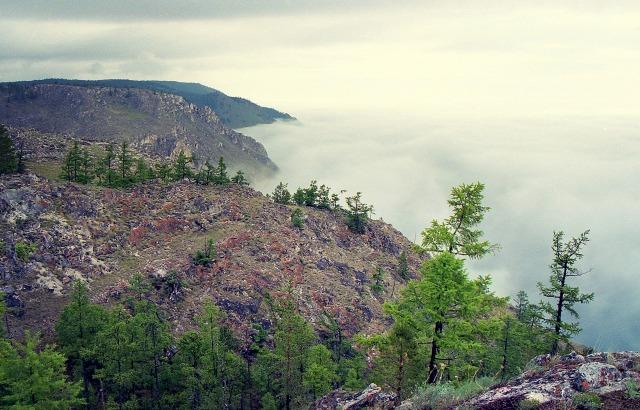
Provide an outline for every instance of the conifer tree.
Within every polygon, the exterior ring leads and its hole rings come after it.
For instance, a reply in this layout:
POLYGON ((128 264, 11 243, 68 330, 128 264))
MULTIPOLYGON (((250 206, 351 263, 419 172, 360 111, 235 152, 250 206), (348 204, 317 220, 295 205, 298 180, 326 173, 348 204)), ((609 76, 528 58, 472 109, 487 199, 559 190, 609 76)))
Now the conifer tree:
POLYGON ((453 214, 442 222, 433 219, 431 226, 422 232, 422 250, 434 253, 448 252, 460 256, 464 256, 474 259, 480 258, 498 249, 498 246, 482 239, 483 232, 475 227, 484 220, 484 215, 490 208, 482 205, 484 185, 483 183, 462 184, 452 189, 450 198, 448 202, 453 214))
POLYGON ((220 157, 218 163, 218 164, 215 170, 214 181, 215 184, 223 185, 227 184, 231 181, 230 180, 227 173, 227 167, 224 161, 224 157, 220 157))
POLYGON ((88 405, 94 401, 90 394, 92 380, 97 364, 94 356, 97 335, 105 327, 107 319, 107 312, 100 306, 90 302, 86 285, 81 281, 75 281, 70 303, 64 309, 55 327, 58 343, 62 351, 66 355, 69 365, 81 379, 83 384, 83 396, 88 405))
POLYGON ((312 394, 314 400, 328 393, 332 388, 333 384, 337 379, 337 366, 333 361, 331 352, 322 344, 318 344, 311 347, 308 352, 303 377, 303 384, 312 394))
POLYGON ((129 149, 127 142, 123 141, 120 146, 120 149, 117 156, 119 161, 118 166, 119 186, 127 186, 131 184, 132 180, 131 173, 131 169, 133 162, 133 158, 129 149))
POLYGON ((287 188, 287 184, 280 182, 275 188, 272 197, 273 201, 280 204, 287 205, 291 203, 291 194, 287 188))
POLYGON ((117 181, 118 175, 116 171, 116 157, 114 152, 114 148, 113 144, 108 144, 105 148, 104 156, 99 160, 97 168, 96 173, 100 179, 101 184, 109 187, 113 187, 117 185, 117 181))
POLYGON ((371 284, 371 289, 375 294, 379 294, 383 292, 384 290, 384 277, 386 273, 382 268, 378 266, 372 277, 374 281, 372 285, 371 284))
POLYGON ((36 350, 39 343, 39 336, 26 333, 24 344, 15 342, 13 344, 7 340, 0 340, 0 402, 3 408, 18 409, 41 409, 64 410, 81 406, 85 402, 80 396, 81 387, 79 383, 72 383, 67 380, 64 372, 65 368, 65 357, 48 346, 42 351, 36 350))
POLYGON ((62 173, 61 177, 66 180, 72 182, 79 182, 81 177, 82 155, 77 140, 73 144, 67 153, 64 159, 62 167, 62 173))
POLYGON ((155 164, 155 173, 163 182, 167 182, 171 180, 172 176, 172 171, 170 165, 165 161, 161 161, 155 164))
POLYGON ((235 183, 236 184, 244 186, 249 185, 249 183, 246 178, 243 171, 239 170, 238 170, 235 175, 231 178, 231 182, 235 183))
POLYGON ((578 287, 572 286, 568 283, 571 278, 582 276, 589 272, 579 270, 576 266, 577 262, 583 257, 582 249, 589 240, 589 229, 577 237, 564 242, 564 232, 554 232, 552 243, 553 261, 550 266, 551 272, 548 286, 544 286, 540 281, 538 285, 539 291, 543 297, 554 299, 554 303, 543 302, 542 307, 547 316, 546 321, 553 330, 554 336, 550 352, 553 356, 558 353, 559 341, 568 339, 582 330, 577 322, 572 323, 563 318, 563 313, 566 311, 576 319, 580 317, 574 307, 578 303, 589 303, 594 297, 593 293, 581 293, 578 287))
POLYGON ((304 205, 313 207, 317 205, 317 202, 319 193, 319 189, 317 185, 317 180, 312 180, 308 188, 304 189, 304 205))
POLYGON ((330 188, 323 184, 318 188, 317 202, 316 206, 319 208, 324 209, 331 209, 331 208, 330 188))
POLYGON ((373 211, 373 207, 362 202, 362 194, 358 191, 354 196, 346 198, 347 206, 346 215, 348 228, 355 233, 361 234, 365 232, 365 228, 370 215, 373 211))
POLYGON ((405 251, 403 250, 400 255, 398 259, 397 273, 399 277, 405 280, 409 279, 410 272, 409 271, 407 256, 405 251))
POLYGON ((0 175, 3 174, 13 173, 18 171, 17 166, 18 164, 13 142, 9 136, 8 130, 2 125, 0 125, 0 175))
POLYGON ((181 180, 185 178, 189 178, 193 175, 189 164, 191 162, 191 158, 185 155, 184 151, 180 150, 175 162, 174 167, 174 176, 176 180, 181 180))
POLYGON ((293 195, 292 198, 293 201, 296 205, 301 206, 305 205, 305 190, 302 188, 298 188, 293 195))

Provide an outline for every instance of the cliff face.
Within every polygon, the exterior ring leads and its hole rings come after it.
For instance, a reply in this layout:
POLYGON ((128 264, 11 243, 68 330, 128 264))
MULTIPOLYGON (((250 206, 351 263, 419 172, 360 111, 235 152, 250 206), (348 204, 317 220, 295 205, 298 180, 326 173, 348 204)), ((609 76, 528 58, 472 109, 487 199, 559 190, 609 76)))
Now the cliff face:
POLYGON ((19 128, 32 128, 41 132, 63 134, 68 137, 73 137, 91 141, 118 142, 126 140, 141 152, 160 157, 175 156, 181 150, 194 154, 203 162, 207 159, 214 162, 222 155, 233 169, 243 169, 251 176, 265 175, 276 170, 275 164, 269 159, 266 151, 260 143, 225 126, 211 108, 190 103, 181 96, 142 89, 105 87, 99 86, 91 87, 53 84, 9 85, 0 85, 0 123, 19 128))
POLYGON ((325 318, 335 318, 347 336, 360 331, 381 331, 387 325, 381 304, 398 293, 406 281, 395 274, 401 250, 408 250, 410 268, 414 276, 421 260, 410 252, 410 242, 391 226, 379 221, 372 221, 363 236, 350 232, 341 216, 328 211, 303 207, 306 220, 303 229, 293 227, 290 220, 291 207, 277 204, 251 188, 238 186, 200 186, 189 183, 162 184, 153 182, 125 190, 115 190, 58 182, 28 174, 0 178, 0 239, 5 243, 0 255, 1 286, 12 309, 10 324, 13 332, 19 333, 24 329, 37 329, 50 333, 56 319, 67 298, 73 280, 86 280, 95 301, 106 304, 122 302, 131 294, 128 284, 133 274, 141 273, 155 285, 148 297, 158 303, 167 314, 175 331, 180 332, 194 325, 193 320, 206 298, 211 298, 226 311, 239 336, 245 337, 254 322, 269 326, 269 310, 265 300, 267 293, 278 294, 290 283, 304 316, 322 331, 325 318), (202 248, 209 237, 216 241, 217 257, 210 267, 194 266, 189 255, 202 248), (378 266, 387 271, 384 293, 378 295, 371 292, 372 276, 378 266), (17 243, 29 243, 35 246, 32 255, 23 260, 14 250, 17 243))

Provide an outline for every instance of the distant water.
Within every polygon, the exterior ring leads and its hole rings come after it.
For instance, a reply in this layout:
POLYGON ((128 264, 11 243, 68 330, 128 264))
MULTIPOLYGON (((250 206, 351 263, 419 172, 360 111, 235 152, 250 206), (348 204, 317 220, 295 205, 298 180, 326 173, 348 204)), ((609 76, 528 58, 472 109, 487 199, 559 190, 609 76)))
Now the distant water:
POLYGON ((511 296, 520 289, 528 290, 532 300, 537 300, 536 281, 547 281, 551 259, 550 242, 553 230, 564 230, 569 237, 591 228, 591 241, 587 246, 581 267, 593 271, 575 282, 586 292, 596 292, 595 301, 578 309, 584 330, 577 340, 603 350, 640 350, 640 182, 640 120, 624 118, 570 118, 503 120, 431 120, 368 115, 313 114, 299 116, 300 121, 256 126, 240 130, 264 144, 270 156, 280 168, 280 174, 272 180, 255 182, 258 189, 269 193, 280 179, 289 183, 290 188, 307 185, 312 178, 337 190, 362 191, 366 202, 374 204, 376 216, 390 222, 412 240, 416 240, 431 219, 448 216, 446 200, 451 187, 462 182, 480 181, 486 184, 486 203, 492 208, 483 226, 487 238, 503 246, 499 253, 468 265, 471 273, 492 275, 496 293, 511 296))

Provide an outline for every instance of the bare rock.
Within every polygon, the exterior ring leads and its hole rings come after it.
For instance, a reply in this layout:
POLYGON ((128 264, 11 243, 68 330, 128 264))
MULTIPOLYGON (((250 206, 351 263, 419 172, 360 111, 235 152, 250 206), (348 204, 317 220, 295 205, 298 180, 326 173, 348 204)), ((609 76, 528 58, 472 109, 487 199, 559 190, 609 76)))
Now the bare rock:
POLYGON ((367 388, 360 392, 356 393, 350 393, 343 390, 335 390, 315 402, 311 405, 310 410, 334 410, 338 409, 345 410, 371 409, 380 410, 395 409, 396 396, 394 394, 383 392, 380 387, 372 383, 367 388))

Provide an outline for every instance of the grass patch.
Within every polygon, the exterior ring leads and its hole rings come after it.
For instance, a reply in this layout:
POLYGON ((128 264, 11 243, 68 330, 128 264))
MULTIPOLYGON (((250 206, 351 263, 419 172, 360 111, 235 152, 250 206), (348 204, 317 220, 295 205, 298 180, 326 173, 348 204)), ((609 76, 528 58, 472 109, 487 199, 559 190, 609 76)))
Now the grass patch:
POLYGON ((48 161, 41 161, 37 162, 33 161, 26 161, 26 168, 31 171, 38 176, 54 180, 61 180, 60 175, 61 171, 61 167, 59 162, 50 160, 48 161))
POLYGON ((415 409, 420 409, 426 408, 437 410, 442 409, 446 409, 483 392, 488 390, 491 386, 495 384, 495 379, 489 377, 485 377, 472 381, 457 383, 450 382, 446 383, 431 385, 423 385, 418 388, 412 400, 415 409))

